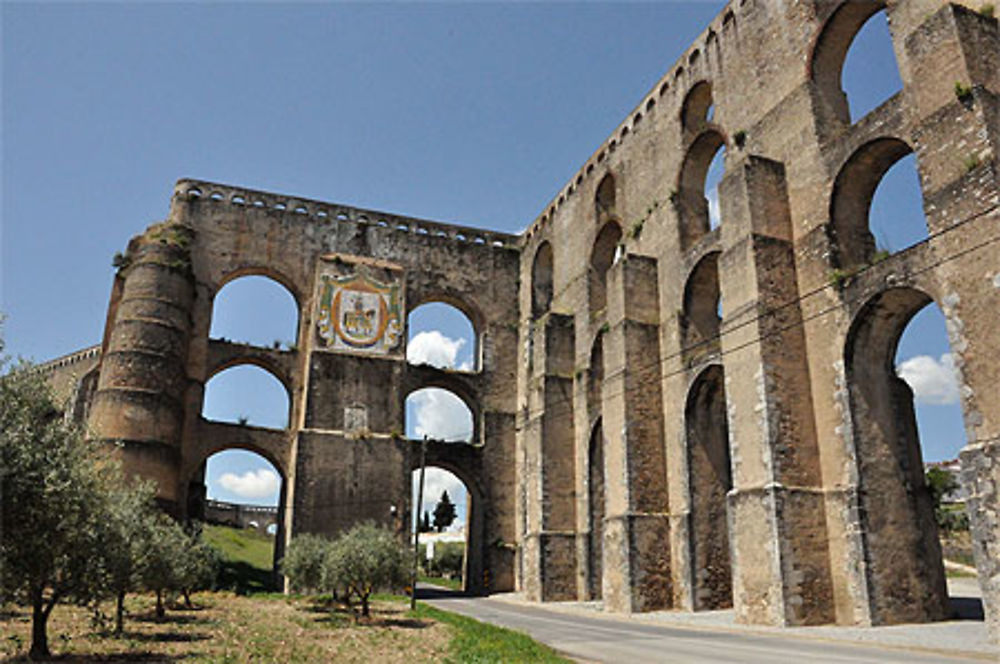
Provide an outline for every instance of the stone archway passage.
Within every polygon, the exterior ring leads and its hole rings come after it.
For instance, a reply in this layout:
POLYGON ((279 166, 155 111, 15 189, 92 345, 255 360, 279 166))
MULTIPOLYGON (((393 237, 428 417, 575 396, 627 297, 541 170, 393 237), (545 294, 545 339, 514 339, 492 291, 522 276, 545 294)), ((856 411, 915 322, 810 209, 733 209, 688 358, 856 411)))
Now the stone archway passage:
POLYGON ((897 376, 893 364, 898 341, 909 320, 932 300, 926 293, 910 288, 894 288, 876 295, 857 314, 846 342, 845 357, 854 444, 857 459, 860 515, 864 534, 864 560, 873 624, 886 624, 944 619, 948 612, 947 591, 932 500, 926 486, 913 402, 913 393, 907 383, 897 376))
POLYGON ((690 542, 694 608, 700 610, 728 608, 733 605, 731 564, 728 532, 727 493, 732 487, 732 483, 723 371, 721 366, 712 365, 701 373, 690 390, 685 414, 690 494, 690 542))

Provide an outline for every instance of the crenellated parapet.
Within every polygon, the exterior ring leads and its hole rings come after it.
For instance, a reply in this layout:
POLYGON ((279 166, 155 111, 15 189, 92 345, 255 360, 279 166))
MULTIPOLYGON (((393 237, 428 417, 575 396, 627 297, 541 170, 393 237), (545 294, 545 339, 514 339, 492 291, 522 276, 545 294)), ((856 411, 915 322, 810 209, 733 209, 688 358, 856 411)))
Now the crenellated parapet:
POLYGON ((466 226, 448 224, 354 207, 346 205, 189 179, 182 179, 175 184, 173 201, 202 200, 222 206, 226 205, 267 212, 301 219, 305 222, 323 225, 344 223, 375 227, 407 234, 453 242, 492 247, 516 247, 518 236, 466 226))

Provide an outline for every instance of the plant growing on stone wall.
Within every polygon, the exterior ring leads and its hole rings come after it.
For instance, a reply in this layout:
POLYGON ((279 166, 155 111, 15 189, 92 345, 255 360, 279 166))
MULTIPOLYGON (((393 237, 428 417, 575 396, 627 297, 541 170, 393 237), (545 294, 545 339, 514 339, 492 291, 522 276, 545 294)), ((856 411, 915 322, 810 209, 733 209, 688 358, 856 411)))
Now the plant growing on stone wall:
POLYGON ((954 87, 956 98, 963 103, 968 103, 972 101, 973 97, 973 90, 971 86, 965 84, 960 81, 955 81, 954 87))
POLYGON ((963 165, 967 173, 972 171, 979 167, 982 162, 978 154, 974 153, 971 153, 963 159, 963 165))
POLYGON ((242 414, 237 417, 237 424, 240 426, 247 426, 249 419, 247 415, 242 414))
POLYGON ((112 261, 112 267, 119 271, 127 269, 131 263, 131 257, 126 253, 118 252, 116 251, 113 256, 112 261))
POLYGON ((981 5, 978 11, 983 16, 987 18, 993 18, 995 14, 995 5, 991 3, 987 3, 982 5, 981 5))
POLYGON ((672 205, 676 208, 679 203, 679 195, 677 191, 672 189, 668 195, 668 199, 672 205))
POLYGON ((837 290, 840 291, 847 286, 854 275, 853 271, 838 268, 833 270, 832 270, 829 276, 829 284, 837 290))

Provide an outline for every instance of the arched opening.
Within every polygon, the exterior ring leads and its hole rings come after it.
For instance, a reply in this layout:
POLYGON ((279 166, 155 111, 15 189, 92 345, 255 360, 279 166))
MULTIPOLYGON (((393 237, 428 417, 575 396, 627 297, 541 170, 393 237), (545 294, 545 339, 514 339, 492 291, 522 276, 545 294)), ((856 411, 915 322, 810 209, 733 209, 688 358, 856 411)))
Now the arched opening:
POLYGON ((718 185, 724 173, 725 153, 725 141, 722 135, 713 129, 700 134, 693 142, 682 164, 677 191, 673 201, 680 220, 680 240, 682 250, 687 250, 712 229, 716 228, 722 223, 719 211, 718 185))
POLYGON ((714 109, 711 84, 706 81, 701 81, 693 86, 687 95, 682 106, 681 113, 682 126, 685 130, 694 131, 700 130, 707 123, 712 120, 711 113, 714 109))
POLYGON ((712 365, 700 374, 690 389, 685 410, 685 417, 690 499, 690 542, 693 598, 694 610, 713 610, 732 607, 732 576, 729 544, 726 496, 732 485, 726 402, 723 371, 720 365, 712 365))
POLYGON ((201 464, 188 486, 188 517, 201 522, 203 539, 219 551, 222 563, 219 580, 219 588, 233 590, 239 594, 279 591, 281 587, 277 564, 283 552, 285 481, 278 468, 262 455, 245 449, 227 449, 211 455, 201 464))
POLYGON ((909 247, 927 237, 927 225, 924 217, 916 161, 908 144, 896 138, 879 138, 863 145, 847 160, 835 179, 831 200, 830 229, 834 263, 839 268, 848 269, 871 264, 892 253, 909 247))
POLYGON ((607 272, 617 259, 622 234, 620 226, 612 221, 605 224, 600 230, 593 246, 588 273, 589 279, 589 300, 591 316, 594 316, 605 310, 607 293, 607 272))
MULTIPOLYGON (((943 558, 948 561, 974 567, 970 527, 965 503, 966 495, 960 484, 958 454, 967 441, 960 400, 956 366, 948 340, 944 316, 936 305, 929 304, 913 316, 901 335, 893 361, 897 375, 908 384, 914 395, 914 411, 925 479, 932 496, 943 558)), ((983 617, 981 601, 957 597, 970 594, 963 586, 965 579, 948 580, 953 612, 963 617, 983 617)))
POLYGON ((588 411, 589 418, 592 423, 588 452, 587 479, 589 512, 588 517, 588 594, 591 599, 601 599, 603 578, 603 525, 605 510, 604 485, 604 440, 602 426, 602 408, 604 373, 603 354, 604 332, 597 335, 592 346, 587 377, 588 411))
POLYGON ((473 497, 468 487, 461 477, 446 468, 428 465, 425 472, 423 496, 420 515, 416 513, 419 489, 419 468, 412 472, 412 504, 414 508, 414 522, 412 527, 419 530, 421 581, 453 590, 467 590, 470 532, 469 528, 473 497))
MULTIPOLYGON (((927 294, 911 288, 891 288, 873 297, 857 314, 848 335, 845 350, 845 367, 858 475, 858 496, 869 603, 874 625, 945 619, 949 607, 933 500, 926 483, 914 401, 915 391, 898 373, 895 365, 901 336, 914 315, 932 302, 927 294)), ((901 363, 899 373, 913 380, 915 366, 901 363)))
POLYGON ((595 198, 595 219, 600 223, 615 216, 616 212, 616 184, 614 176, 609 173, 604 176, 597 188, 595 198))
POLYGON ((602 589, 603 581, 603 531, 605 512, 604 442, 602 419, 599 417, 592 430, 588 450, 588 501, 589 507, 588 532, 588 553, 589 559, 588 592, 590 599, 601 599, 603 595, 602 589))
POLYGON ((477 434, 473 412, 468 404, 453 392, 439 387, 428 387, 413 391, 407 397, 405 405, 406 435, 409 439, 427 439, 449 443, 473 443, 477 434))
POLYGON ((436 301, 426 303, 412 309, 408 316, 408 340, 406 352, 408 362, 415 365, 428 364, 439 368, 460 371, 476 371, 479 367, 478 335, 470 318, 458 308, 448 303, 436 301))
POLYGON ((232 423, 237 425, 275 429, 286 429, 289 423, 290 403, 288 389, 270 372, 252 364, 241 364, 223 370, 211 377, 205 386, 202 415, 207 420, 232 423))
POLYGON ((553 295, 553 252, 551 244, 546 241, 541 243, 536 252, 532 267, 531 287, 532 299, 532 318, 537 318, 548 312, 551 306, 553 295))
POLYGON ((720 351, 721 300, 718 271, 719 252, 711 252, 703 257, 692 270, 685 285, 681 325, 681 333, 683 356, 688 366, 720 351))
POLYGON ((298 305, 292 293, 276 280, 262 276, 252 275, 237 278, 225 284, 214 297, 210 338, 226 340, 261 347, 268 347, 276 349, 293 349, 297 347, 299 314, 298 305))
POLYGON ((832 117, 847 123, 855 122, 900 90, 902 85, 892 44, 884 2, 844 2, 826 22, 816 42, 810 68, 811 77, 821 101, 832 117))

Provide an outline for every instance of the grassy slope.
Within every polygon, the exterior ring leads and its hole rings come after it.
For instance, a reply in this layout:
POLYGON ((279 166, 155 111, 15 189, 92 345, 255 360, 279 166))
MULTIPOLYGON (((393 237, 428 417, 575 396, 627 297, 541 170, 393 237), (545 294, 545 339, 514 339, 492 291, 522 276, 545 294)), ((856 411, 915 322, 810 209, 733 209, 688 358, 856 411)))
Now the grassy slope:
POLYGON ((273 571, 273 556, 274 538, 251 531, 216 525, 205 524, 202 532, 204 540, 220 552, 223 564, 219 581, 219 588, 235 590, 239 594, 279 590, 273 571))

